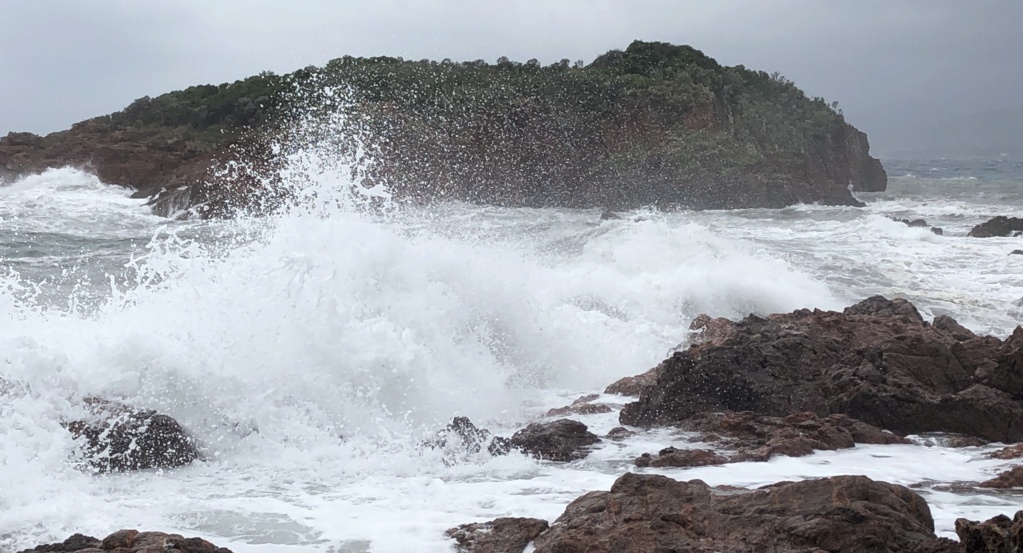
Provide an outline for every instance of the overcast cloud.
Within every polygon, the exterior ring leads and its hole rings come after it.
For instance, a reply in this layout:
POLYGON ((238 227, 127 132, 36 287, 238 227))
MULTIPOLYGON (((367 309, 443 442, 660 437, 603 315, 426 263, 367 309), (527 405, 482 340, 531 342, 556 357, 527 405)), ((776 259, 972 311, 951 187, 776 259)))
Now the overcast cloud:
POLYGON ((345 55, 391 55, 414 59, 494 59, 503 55, 522 61, 533 57, 547 63, 564 58, 588 61, 607 50, 626 47, 633 39, 668 41, 693 45, 723 63, 783 73, 811 95, 839 101, 849 121, 869 133, 875 145, 889 145, 907 130, 928 121, 1023 106, 1023 2, 1008 0, 969 2, 957 0, 783 0, 759 1, 555 0, 486 2, 479 0, 272 1, 268 0, 14 0, 0 2, 0 135, 16 129, 43 133, 63 129, 76 121, 121 109, 135 99, 197 84, 231 81, 266 70, 282 73, 345 55))

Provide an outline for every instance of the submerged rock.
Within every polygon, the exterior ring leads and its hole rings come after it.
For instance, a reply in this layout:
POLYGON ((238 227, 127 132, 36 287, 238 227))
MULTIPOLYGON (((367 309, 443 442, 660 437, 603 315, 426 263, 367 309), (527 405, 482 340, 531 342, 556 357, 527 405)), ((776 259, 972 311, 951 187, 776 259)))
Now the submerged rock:
POLYGON ((89 419, 72 421, 64 424, 74 437, 82 442, 82 451, 91 467, 100 472, 172 468, 186 465, 200 458, 200 453, 196 442, 177 421, 168 416, 149 409, 141 409, 98 398, 86 398, 85 403, 92 415, 89 419))
POLYGON ((534 423, 515 433, 509 440, 509 444, 527 454, 543 460, 566 462, 583 458, 588 454, 590 447, 600 442, 600 438, 588 431, 587 426, 580 422, 568 419, 560 419, 546 423, 534 423))
POLYGON ((972 228, 968 235, 972 237, 1007 237, 1017 233, 1023 232, 1023 218, 1001 216, 997 216, 972 228))
POLYGON ((1000 474, 994 478, 981 483, 977 486, 983 488, 1000 488, 998 489, 1023 487, 1023 466, 1018 466, 1000 474))
POLYGON ((549 525, 546 520, 531 518, 521 518, 503 517, 489 522, 465 524, 447 531, 446 535, 456 541, 458 551, 468 553, 520 553, 539 535, 548 529, 549 525))
POLYGON ((728 551, 769 551, 777 553, 821 551, 844 552, 903 552, 935 539, 930 509, 922 498, 905 487, 874 481, 862 476, 843 476, 799 482, 787 482, 766 486, 747 493, 712 488, 700 480, 682 482, 658 475, 640 475, 628 473, 617 479, 609 491, 589 492, 572 502, 550 528, 535 539, 535 553, 587 552, 592 553, 644 553, 656 551, 682 551, 696 553, 728 551))
POLYGON ((807 410, 822 417, 838 412, 895 433, 952 432, 1008 443, 1023 440, 1023 385, 1023 327, 1003 342, 994 337, 979 337, 946 316, 927 324, 909 301, 875 296, 839 312, 806 309, 766 317, 750 316, 715 332, 715 337, 674 354, 652 372, 656 381, 641 388, 638 401, 626 405, 619 416, 622 424, 647 427, 674 424, 706 412, 751 411, 765 415, 782 417, 807 410))
POLYGON ((217 546, 200 538, 185 538, 181 535, 158 532, 139 532, 135 530, 122 530, 111 534, 102 540, 76 533, 61 543, 50 544, 24 550, 20 553, 42 552, 81 553, 97 553, 105 551, 120 553, 149 553, 161 551, 172 551, 184 553, 232 553, 229 549, 217 546))

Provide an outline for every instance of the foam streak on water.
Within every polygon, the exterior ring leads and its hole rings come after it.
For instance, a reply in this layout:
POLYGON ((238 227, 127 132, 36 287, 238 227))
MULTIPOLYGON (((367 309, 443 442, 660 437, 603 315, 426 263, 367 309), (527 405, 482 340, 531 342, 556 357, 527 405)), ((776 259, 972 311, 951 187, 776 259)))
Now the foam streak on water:
MULTIPOLYGON (((777 211, 680 213, 634 212, 617 221, 600 222, 595 211, 484 208, 453 204, 411 209, 391 204, 380 190, 361 191, 343 169, 303 173, 300 205, 271 218, 212 223, 173 222, 149 216, 142 202, 74 170, 53 171, 0 189, 0 374, 7 383, 0 410, 0 549, 16 549, 82 532, 99 536, 126 526, 198 534, 238 551, 448 551, 442 532, 455 524, 506 515, 554 518, 580 493, 605 488, 641 454, 679 441, 664 430, 645 433, 623 443, 608 443, 586 460, 556 467, 514 455, 457 462, 417 444, 457 414, 507 434, 547 409, 651 367, 686 339, 687 324, 699 313, 730 317, 816 307, 834 310, 873 293, 910 297, 930 316, 948 312, 973 329, 1005 336, 1020 317, 1022 256, 1006 256, 1016 240, 965 238, 968 227, 994 214, 1002 204, 901 179, 864 209, 803 206, 777 211), (60 423, 80 414, 79 400, 92 394, 172 414, 205 443, 208 460, 177 471, 95 476, 73 468, 74 444, 60 423), (947 230, 942 237, 892 221, 886 216, 923 217, 947 230)), ((983 448, 960 450, 917 446, 871 446, 767 463, 668 471, 671 476, 753 487, 783 479, 854 473, 904 484, 923 484, 940 531, 948 535, 957 516, 981 518, 1015 510, 1020 498, 926 492, 935 482, 986 479, 1002 465, 982 459, 983 448)), ((615 425, 614 414, 585 418, 600 433, 615 425)), ((324 165, 305 157, 302 167, 324 165)))

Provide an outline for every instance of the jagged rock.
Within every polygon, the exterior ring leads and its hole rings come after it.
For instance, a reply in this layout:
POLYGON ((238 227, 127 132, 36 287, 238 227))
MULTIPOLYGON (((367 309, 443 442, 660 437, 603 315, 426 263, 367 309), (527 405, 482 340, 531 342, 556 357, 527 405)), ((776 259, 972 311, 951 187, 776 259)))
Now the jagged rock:
POLYGON ((601 221, 612 220, 621 220, 621 217, 612 211, 606 209, 602 211, 600 218, 601 221))
MULTIPOLYGON (((493 436, 489 430, 477 427, 468 417, 458 416, 432 439, 422 444, 427 447, 444 449, 450 451, 453 456, 457 458, 479 454, 485 446, 488 453, 495 456, 504 455, 510 451, 511 447, 507 439, 499 436, 493 436)), ((451 458, 450 461, 454 462, 457 459, 451 458)))
POLYGON ((894 433, 952 432, 1003 442, 1023 441, 1023 405, 1016 398, 1023 396, 1023 327, 1003 342, 994 337, 977 337, 949 318, 937 318, 934 325, 925 322, 910 302, 875 296, 846 309, 841 313, 806 309, 765 317, 749 316, 719 335, 725 337, 696 344, 671 356, 653 371, 655 382, 641 388, 638 401, 626 405, 620 413, 621 424, 644 427, 674 424, 705 412, 746 411, 780 417, 809 410, 822 417, 838 412, 894 433))
POLYGON ((894 553, 912 550, 915 546, 935 540, 930 510, 922 498, 905 487, 874 481, 862 476, 841 476, 811 481, 778 483, 745 493, 732 490, 723 494, 699 480, 680 482, 660 475, 640 475, 628 473, 619 478, 608 491, 589 492, 572 502, 550 528, 535 540, 535 553, 646 553, 656 551, 683 551, 690 553, 769 551, 776 553, 808 553, 813 551, 894 553))
POLYGON ((968 235, 972 237, 1007 237, 1019 232, 1023 231, 1023 218, 1001 216, 997 216, 972 228, 968 235))
POLYGON ((981 483, 977 486, 984 488, 1010 488, 1023 487, 1023 466, 1018 466, 1000 474, 994 478, 981 483))
POLYGON ((139 532, 135 530, 120 530, 102 540, 76 533, 62 543, 43 545, 19 553, 43 552, 64 553, 98 553, 108 551, 118 553, 152 553, 166 551, 172 551, 184 553, 232 553, 229 549, 217 546, 200 538, 185 538, 181 535, 156 532, 139 532))
POLYGON ((520 553, 539 535, 550 527, 546 520, 530 518, 521 518, 503 517, 489 522, 465 524, 448 530, 445 534, 457 542, 457 551, 467 553, 520 553))
POLYGON ((631 396, 638 396, 642 389, 655 383, 657 379, 659 367, 655 368, 636 376, 628 377, 624 377, 606 387, 604 391, 605 394, 611 394, 631 396))
POLYGON ((90 466, 99 472, 140 470, 156 468, 172 468, 187 465, 201 457, 196 441, 173 418, 149 409, 139 409, 126 405, 97 398, 88 398, 84 402, 92 416, 87 419, 68 422, 64 424, 77 440, 81 440, 83 452, 90 466))
POLYGON ((534 423, 515 433, 508 442, 511 446, 539 459, 553 461, 565 462, 583 458, 588 454, 590 446, 601 442, 600 438, 588 431, 587 426, 582 423, 568 419, 562 419, 545 423, 534 423))
POLYGON ((956 533, 960 539, 960 545, 962 553, 1015 553, 1023 549, 1023 511, 1018 511, 1012 519, 1004 515, 999 515, 987 521, 979 523, 962 518, 955 520, 956 533))

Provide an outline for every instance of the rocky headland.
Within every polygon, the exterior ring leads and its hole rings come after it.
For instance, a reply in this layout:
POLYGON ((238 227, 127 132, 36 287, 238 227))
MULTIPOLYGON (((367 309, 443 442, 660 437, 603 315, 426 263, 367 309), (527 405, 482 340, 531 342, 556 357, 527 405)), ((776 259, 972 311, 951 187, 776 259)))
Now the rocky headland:
POLYGON ((279 181, 280 153, 327 142, 337 156, 353 155, 355 144, 339 137, 358 138, 370 159, 358 174, 372 184, 386 184, 397 197, 420 201, 440 199, 512 206, 600 207, 615 210, 654 204, 662 208, 775 208, 798 203, 857 204, 848 190, 884 191, 888 179, 879 161, 870 157, 867 136, 847 123, 834 104, 808 97, 791 82, 775 74, 722 65, 692 47, 636 41, 623 51, 610 51, 587 64, 564 61, 544 67, 535 60, 519 63, 502 58, 496 63, 346 57, 281 76, 265 73, 229 84, 197 86, 153 98, 141 98, 122 111, 77 123, 70 129, 45 136, 14 132, 0 139, 0 179, 57 167, 76 166, 93 172, 105 182, 131 187, 164 215, 189 206, 200 216, 230 215, 238 210, 267 210, 287 200, 289 186, 279 181), (311 114, 344 111, 334 122, 343 126, 297 136, 290 131, 295 120, 311 114))

